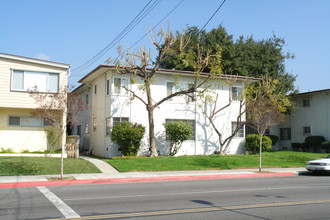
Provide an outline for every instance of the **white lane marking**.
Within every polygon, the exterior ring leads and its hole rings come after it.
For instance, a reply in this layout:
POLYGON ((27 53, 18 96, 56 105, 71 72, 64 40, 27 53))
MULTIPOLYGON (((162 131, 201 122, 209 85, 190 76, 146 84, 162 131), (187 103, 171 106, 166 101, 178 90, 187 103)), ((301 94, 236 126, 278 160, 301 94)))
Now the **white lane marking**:
POLYGON ((58 197, 44 186, 39 186, 41 187, 36 187, 41 191, 39 192, 43 193, 48 200, 53 203, 54 206, 63 214, 65 218, 70 218, 81 217, 77 213, 66 204, 58 197))
MULTIPOLYGON (((311 188, 310 186, 296 186, 294 187, 276 187, 268 188, 242 189, 225 190, 205 191, 185 192, 172 193, 160 194, 155 194, 143 195, 145 194, 129 195, 114 196, 104 197, 97 197, 79 198, 63 199, 66 201, 81 200, 110 199, 118 198, 122 198, 147 197, 162 196, 181 195, 203 194, 218 193, 238 192, 251 191, 258 191, 267 190, 265 191, 272 190, 277 190, 296 189, 302 189, 311 188)), ((325 185, 321 186, 316 186, 312 188, 316 188, 330 187, 330 186, 326 186, 325 185)))

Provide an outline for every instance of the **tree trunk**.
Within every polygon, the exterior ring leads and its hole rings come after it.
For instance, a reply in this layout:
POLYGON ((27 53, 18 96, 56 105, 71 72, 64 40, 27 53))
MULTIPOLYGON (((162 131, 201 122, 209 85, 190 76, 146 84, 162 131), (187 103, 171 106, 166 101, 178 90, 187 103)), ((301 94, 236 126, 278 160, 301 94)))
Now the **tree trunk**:
POLYGON ((64 163, 63 157, 64 157, 63 153, 64 155, 64 146, 62 142, 61 147, 61 179, 63 179, 64 175, 63 177, 64 164, 63 161, 64 163))
POLYGON ((154 157, 159 155, 158 154, 155 143, 154 125, 154 117, 153 110, 155 110, 151 107, 147 108, 148 112, 149 126, 149 136, 150 152, 150 157, 154 157))
POLYGON ((262 155, 262 137, 264 136, 260 135, 260 146, 259 161, 259 172, 261 172, 262 160, 261 153, 262 155))
POLYGON ((146 107, 148 112, 149 126, 149 141, 150 157, 154 157, 159 155, 158 154, 155 143, 154 123, 154 107, 152 103, 151 93, 150 86, 150 81, 146 80, 145 82, 147 99, 147 105, 146 107))

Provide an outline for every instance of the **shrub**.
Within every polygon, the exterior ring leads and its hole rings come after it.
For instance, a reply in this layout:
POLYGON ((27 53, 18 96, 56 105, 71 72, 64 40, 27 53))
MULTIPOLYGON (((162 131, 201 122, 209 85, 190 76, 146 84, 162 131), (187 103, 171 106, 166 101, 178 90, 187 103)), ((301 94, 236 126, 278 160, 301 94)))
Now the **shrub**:
POLYGON ((301 148, 301 144, 299 143, 294 142, 290 144, 292 145, 291 146, 294 151, 299 151, 299 148, 301 148))
POLYGON ((324 141, 326 142, 322 142, 321 147, 326 150, 327 153, 330 153, 330 141, 324 141))
POLYGON ((165 123, 164 124, 166 134, 170 141, 170 155, 173 156, 177 153, 180 148, 181 148, 183 141, 188 140, 192 135, 192 126, 184 122, 180 121, 170 121, 165 123))
POLYGON ((305 138, 305 143, 307 146, 305 147, 312 147, 313 151, 313 152, 317 152, 317 149, 325 140, 323 136, 309 136, 305 138))
POLYGON ((60 131, 52 126, 48 126, 44 128, 47 134, 47 142, 48 148, 50 152, 50 154, 55 150, 59 148, 60 148, 61 139, 62 135, 60 131))
POLYGON ((111 133, 111 139, 118 144, 119 147, 124 156, 136 156, 141 144, 141 141, 143 137, 145 132, 145 128, 143 125, 135 123, 127 122, 123 122, 115 124, 111 133))
POLYGON ((278 136, 274 135, 265 135, 270 138, 272 142, 272 145, 276 144, 278 142, 279 138, 278 136))
POLYGON ((309 136, 305 138, 305 143, 310 146, 314 146, 316 147, 322 144, 322 142, 326 141, 325 140, 323 136, 309 136))
POLYGON ((15 153, 13 149, 12 148, 8 148, 6 149, 2 147, 1 148, 0 153, 15 153))
MULTIPOLYGON (((260 145, 260 135, 256 134, 248 134, 245 141, 245 147, 249 154, 254 154, 259 153, 260 145)), ((270 138, 266 136, 263 136, 262 141, 262 151, 265 151, 271 148, 272 142, 270 138)))

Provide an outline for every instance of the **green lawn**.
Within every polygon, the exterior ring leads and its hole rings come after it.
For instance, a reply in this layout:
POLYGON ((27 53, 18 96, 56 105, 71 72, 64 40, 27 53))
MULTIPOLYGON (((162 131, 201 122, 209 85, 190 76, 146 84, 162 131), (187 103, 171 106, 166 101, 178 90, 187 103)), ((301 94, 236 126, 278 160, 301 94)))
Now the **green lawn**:
MULTIPOLYGON (((219 169, 230 169, 251 168, 255 168, 259 167, 259 155, 229 155, 227 156, 211 155, 209 156, 191 156, 169 157, 160 157, 148 158, 144 157, 111 159, 106 161, 121 172, 148 171, 164 171, 187 170, 196 170, 219 169)), ((265 152, 262 156, 262 168, 277 167, 285 168, 292 167, 301 167, 305 166, 307 161, 325 157, 327 154, 297 152, 285 151, 280 151, 276 152, 265 152)))
MULTIPOLYGON (((61 158, 38 157, 0 157, 0 176, 8 176, 31 175, 61 174, 60 173, 61 158)), ((83 159, 65 158, 64 161, 64 174, 94 173, 101 173, 93 164, 83 159)))

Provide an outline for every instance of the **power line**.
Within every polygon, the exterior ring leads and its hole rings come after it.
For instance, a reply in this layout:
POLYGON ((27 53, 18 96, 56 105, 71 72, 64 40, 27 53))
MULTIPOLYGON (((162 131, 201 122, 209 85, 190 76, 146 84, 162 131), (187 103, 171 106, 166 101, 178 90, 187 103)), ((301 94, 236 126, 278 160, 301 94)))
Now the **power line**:
POLYGON ((213 14, 204 25, 200 30, 199 33, 206 27, 208 23, 212 20, 215 15, 221 8, 226 1, 227 0, 223 0, 223 1, 213 14))
MULTIPOLYGON (((140 38, 135 43, 128 48, 131 48, 133 47, 144 38, 153 30, 165 20, 175 9, 179 7, 179 5, 183 3, 184 1, 185 0, 180 0, 182 1, 178 3, 164 18, 163 16, 163 19, 154 26, 156 27, 154 27, 145 34, 140 38)), ((123 54, 127 52, 128 50, 128 49, 122 53, 123 54)), ((115 60, 119 58, 118 57, 121 55, 118 55, 115 59, 115 60)))
MULTIPOLYGON (((81 71, 87 68, 95 62, 100 58, 107 52, 112 48, 124 37, 139 23, 159 4, 161 0, 156 0, 148 9, 149 4, 154 0, 150 0, 146 5, 125 28, 121 33, 104 48, 102 50, 89 60, 83 64, 78 67, 73 69, 72 72, 76 72, 79 70, 81 71)), ((71 76, 75 75, 76 74, 72 74, 71 76)))
MULTIPOLYGON (((133 44, 129 47, 131 48, 133 47, 144 38, 153 30, 165 20, 169 15, 181 5, 184 1, 185 0, 181 0, 174 8, 159 21, 150 31, 145 34, 140 38, 133 44)), ((75 76, 82 75, 84 74, 73 74, 70 76, 75 76)), ((116 59, 121 55, 119 55, 114 59, 116 59)), ((129 50, 127 50, 122 53, 125 53, 129 50)), ((91 64, 84 68, 85 69, 89 66, 91 65, 91 64)), ((93 64, 95 62, 94 60, 93 64)))

